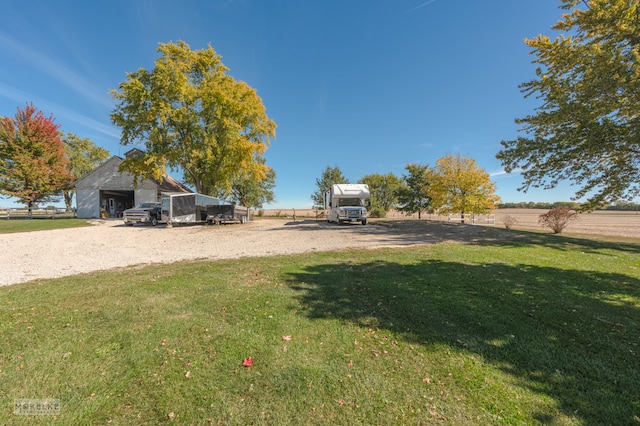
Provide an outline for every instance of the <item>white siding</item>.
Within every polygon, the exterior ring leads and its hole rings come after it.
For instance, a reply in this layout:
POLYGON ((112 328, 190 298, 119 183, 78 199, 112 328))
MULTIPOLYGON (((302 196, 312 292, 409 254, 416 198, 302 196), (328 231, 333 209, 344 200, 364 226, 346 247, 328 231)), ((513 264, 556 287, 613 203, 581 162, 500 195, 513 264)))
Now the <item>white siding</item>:
POLYGON ((99 190, 91 189, 77 189, 76 192, 77 218, 100 218, 100 209, 99 190))

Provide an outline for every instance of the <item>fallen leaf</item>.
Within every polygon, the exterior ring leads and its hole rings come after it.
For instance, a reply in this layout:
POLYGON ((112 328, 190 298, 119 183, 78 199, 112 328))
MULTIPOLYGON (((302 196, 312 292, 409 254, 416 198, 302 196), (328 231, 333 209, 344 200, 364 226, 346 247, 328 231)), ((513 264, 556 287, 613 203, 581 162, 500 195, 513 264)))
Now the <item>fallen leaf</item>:
POLYGON ((351 359, 347 365, 347 366, 350 370, 353 366, 353 361, 352 363, 351 359))
POLYGON ((187 371, 185 375, 186 378, 191 378, 192 376, 191 372, 189 371, 187 371))
POLYGON ((253 365, 253 358, 251 357, 247 358, 245 358, 242 365, 245 367, 249 367, 253 365))
POLYGON ((291 341, 292 337, 289 335, 285 336, 282 336, 282 340, 285 341, 291 341))

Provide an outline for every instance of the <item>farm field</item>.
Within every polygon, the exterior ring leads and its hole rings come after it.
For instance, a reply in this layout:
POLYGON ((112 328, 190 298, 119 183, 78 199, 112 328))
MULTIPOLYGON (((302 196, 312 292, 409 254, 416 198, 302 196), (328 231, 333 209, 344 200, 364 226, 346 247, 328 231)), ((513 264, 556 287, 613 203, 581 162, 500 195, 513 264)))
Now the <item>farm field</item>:
MULTIPOLYGON (((618 236, 634 238, 640 238, 640 214, 632 212, 602 210, 589 213, 581 213, 576 221, 571 223, 562 233, 567 235, 574 234, 587 234, 611 236, 618 236)), ((550 229, 541 227, 538 223, 538 217, 549 210, 533 209, 500 209, 494 211, 496 219, 496 227, 504 227, 502 220, 505 216, 511 216, 516 218, 517 222, 512 229, 522 229, 548 231, 550 229)))
MULTIPOLYGON (((562 234, 585 234, 609 236, 617 236, 635 238, 640 238, 640 216, 639 212, 603 210, 580 214, 578 220, 570 224, 562 234)), ((495 216, 495 227, 504 229, 503 218, 509 216, 516 218, 517 222, 512 229, 532 230, 544 232, 549 230, 538 225, 538 217, 549 210, 541 209, 497 209, 492 212, 495 216)), ((295 211, 297 218, 308 217, 314 217, 318 214, 318 210, 304 209, 263 210, 264 217, 272 217, 276 216, 292 218, 295 211)), ((399 212, 390 211, 385 219, 372 219, 376 221, 388 219, 396 220, 409 219, 414 220, 418 218, 417 214, 407 216, 399 212)), ((430 221, 443 222, 448 222, 448 217, 428 213, 422 215, 422 219, 430 221)))

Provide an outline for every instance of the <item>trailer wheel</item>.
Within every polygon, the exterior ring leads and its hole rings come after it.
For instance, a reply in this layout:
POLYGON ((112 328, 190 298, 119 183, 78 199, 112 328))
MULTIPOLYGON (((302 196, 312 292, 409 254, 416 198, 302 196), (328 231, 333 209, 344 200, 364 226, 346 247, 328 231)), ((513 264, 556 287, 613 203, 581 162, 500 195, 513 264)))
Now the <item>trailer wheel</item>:
POLYGON ((158 223, 158 222, 157 218, 152 218, 151 223, 152 226, 156 226, 158 223))
POLYGON ((362 222, 362 225, 366 225, 367 224, 367 220, 365 219, 366 220, 362 220, 361 224, 362 222))

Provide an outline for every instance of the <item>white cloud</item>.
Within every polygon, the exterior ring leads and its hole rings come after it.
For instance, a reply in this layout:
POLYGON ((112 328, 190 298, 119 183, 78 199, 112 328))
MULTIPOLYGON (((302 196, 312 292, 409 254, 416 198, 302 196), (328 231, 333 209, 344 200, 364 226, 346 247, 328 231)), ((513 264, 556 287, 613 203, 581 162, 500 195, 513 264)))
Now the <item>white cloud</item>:
POLYGON ((64 85, 85 97, 104 106, 111 108, 112 104, 110 98, 106 95, 106 91, 92 84, 83 77, 70 69, 42 53, 31 49, 4 33, 0 32, 0 43, 11 50, 18 56, 26 60, 45 72, 64 85))
POLYGON ((425 2, 407 11, 406 11, 399 15, 399 16, 403 16, 414 12, 436 1, 437 0, 429 0, 425 2))
POLYGON ((32 100, 35 106, 46 114, 55 112, 54 117, 59 125, 62 117, 63 118, 111 137, 118 139, 120 138, 120 130, 112 126, 103 123, 60 105, 56 103, 41 99, 31 94, 22 91, 16 88, 0 82, 0 96, 10 99, 18 103, 22 109, 26 99, 32 100))
POLYGON ((510 172, 507 172, 503 169, 496 172, 490 173, 490 177, 493 177, 505 175, 510 175, 519 174, 524 170, 520 168, 517 168, 510 172))

